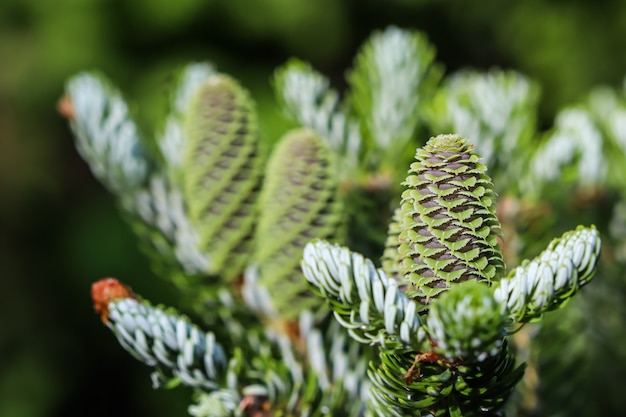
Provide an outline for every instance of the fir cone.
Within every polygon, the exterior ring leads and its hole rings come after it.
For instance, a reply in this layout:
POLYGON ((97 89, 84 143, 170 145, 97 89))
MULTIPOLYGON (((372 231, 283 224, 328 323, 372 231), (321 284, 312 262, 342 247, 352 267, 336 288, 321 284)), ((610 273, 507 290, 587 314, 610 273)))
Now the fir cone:
POLYGON ((314 238, 342 241, 345 234, 343 207, 340 197, 335 165, 329 148, 312 130, 299 129, 288 133, 277 145, 267 165, 264 184, 259 200, 259 218, 256 233, 256 244, 252 259, 258 270, 258 281, 271 293, 273 306, 282 318, 294 318, 303 310, 319 305, 319 299, 313 296, 303 276, 300 264, 304 246, 314 238))
POLYGON ((209 255, 210 261, 209 273, 235 276, 242 271, 250 248, 255 218, 256 195, 259 189, 262 168, 258 150, 258 137, 255 108, 247 92, 233 79, 224 75, 214 75, 200 88, 191 102, 185 123, 185 132, 187 136, 184 152, 182 171, 184 176, 184 189, 185 199, 188 204, 190 218, 199 229, 201 245, 209 255))
POLYGON ((407 179, 403 184, 408 187, 402 194, 400 222, 401 230, 399 237, 400 270, 410 286, 407 294, 424 304, 429 304, 432 299, 455 283, 473 279, 489 281, 502 275, 505 266, 497 240, 500 231, 500 224, 495 214, 495 194, 491 180, 468 141, 456 135, 441 135, 430 139, 424 147, 417 150, 416 161, 411 165, 407 179))

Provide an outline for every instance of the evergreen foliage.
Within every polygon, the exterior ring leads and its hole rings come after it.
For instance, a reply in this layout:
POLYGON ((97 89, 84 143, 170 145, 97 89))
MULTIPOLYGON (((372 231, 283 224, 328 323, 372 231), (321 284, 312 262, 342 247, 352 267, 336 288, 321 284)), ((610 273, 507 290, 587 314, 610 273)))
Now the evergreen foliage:
POLYGON ((517 72, 492 69, 486 73, 465 70, 454 74, 447 78, 425 111, 431 129, 435 132, 454 132, 468 138, 472 138, 472 142, 483 159, 483 163, 489 168, 498 191, 503 190, 511 191, 518 187, 514 178, 522 176, 532 147, 532 142, 536 129, 537 108, 539 95, 539 90, 536 84, 517 72))
MULTIPOLYGON (((160 274, 176 283, 202 324, 198 325, 174 310, 152 306, 117 281, 98 281, 92 288, 93 305, 124 348, 154 370, 154 386, 188 385, 196 392, 188 413, 196 417, 249 415, 448 416, 500 415, 522 377, 525 366, 517 361, 510 334, 562 306, 593 278, 600 253, 600 235, 594 226, 581 226, 553 241, 537 258, 521 262, 506 275, 503 224, 497 214, 498 203, 488 166, 494 163, 494 178, 502 178, 510 160, 517 176, 550 153, 550 142, 530 157, 527 146, 534 133, 535 86, 516 74, 460 75, 439 85, 442 73, 433 48, 422 35, 393 27, 374 34, 361 48, 347 77, 348 91, 344 100, 324 76, 302 61, 292 60, 276 72, 273 82, 279 102, 301 127, 285 134, 266 158, 264 139, 258 133, 256 108, 246 88, 207 64, 192 64, 182 70, 169 115, 153 150, 142 140, 122 98, 101 75, 80 74, 69 81, 64 100, 72 111, 66 112, 79 149, 95 175, 117 198, 121 209, 160 274), (473 138, 439 132, 461 133, 470 126, 473 138), (414 162, 405 157, 416 148, 414 162), (381 259, 382 268, 368 258, 381 259), (481 148, 488 154, 482 163, 481 148)), ((542 174, 537 169, 519 182, 527 185, 542 174)))
POLYGON ((594 228, 580 228, 552 244, 539 258, 542 268, 529 268, 526 274, 515 272, 512 278, 490 286, 490 281, 499 279, 503 270, 503 262, 494 238, 488 238, 498 226, 486 184, 491 182, 483 169, 463 163, 475 163, 477 158, 466 140, 454 135, 441 135, 431 139, 416 155, 418 165, 426 161, 437 168, 414 175, 411 171, 405 184, 413 186, 417 180, 430 180, 414 200, 421 210, 433 215, 434 223, 440 230, 423 226, 414 232, 412 223, 423 214, 417 210, 404 210, 409 220, 400 224, 398 259, 406 263, 403 246, 418 248, 408 262, 412 266, 418 260, 424 267, 416 273, 411 270, 401 278, 423 291, 431 291, 430 283, 434 282, 434 292, 427 293, 428 311, 422 308, 424 298, 411 297, 413 290, 397 296, 398 284, 357 254, 327 244, 311 243, 307 245, 303 262, 305 276, 333 310, 337 319, 355 339, 371 346, 379 346, 379 361, 370 362, 370 376, 373 386, 368 406, 371 415, 480 415, 499 412, 523 374, 523 367, 517 367, 504 336, 514 326, 528 321, 528 317, 518 312, 515 303, 520 299, 529 310, 556 308, 561 294, 567 298, 587 282, 588 271, 593 271, 598 257, 600 240, 594 228), (438 204, 438 191, 449 197, 438 204), (435 241, 419 247, 425 237, 435 241), (449 207, 463 209, 442 214, 449 207), (465 213, 464 222, 458 222, 459 213, 465 213), (466 209, 458 200, 471 202, 466 209), (427 363, 428 373, 422 370, 422 363, 427 363), (545 279, 553 284, 536 284, 545 279), (515 288, 507 292, 508 284, 515 288))

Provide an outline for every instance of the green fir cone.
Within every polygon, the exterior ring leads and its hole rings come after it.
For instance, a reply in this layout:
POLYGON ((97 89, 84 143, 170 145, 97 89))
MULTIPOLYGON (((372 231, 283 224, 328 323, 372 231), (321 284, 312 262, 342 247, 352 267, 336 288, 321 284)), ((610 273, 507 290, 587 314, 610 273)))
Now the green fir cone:
POLYGON ((259 200, 259 219, 255 234, 256 242, 253 260, 258 272, 258 281, 272 296, 273 309, 283 318, 294 318, 302 311, 320 304, 319 299, 313 296, 303 276, 300 263, 305 245, 314 238, 342 241, 345 233, 336 169, 330 149, 311 129, 300 129, 288 132, 277 145, 267 165, 263 187, 259 200))
POLYGON ((219 74, 210 77, 198 90, 192 101, 185 122, 186 141, 183 157, 184 192, 191 220, 197 226, 200 236, 200 245, 209 256, 208 274, 221 274, 226 278, 232 278, 241 272, 250 249, 252 231, 255 220, 255 204, 261 176, 261 159, 259 155, 256 113, 250 95, 232 78, 219 74))
POLYGON ((479 162, 479 156, 473 153, 474 147, 466 140, 456 135, 441 135, 430 139, 424 147, 417 150, 416 161, 410 166, 409 175, 403 185, 409 187, 402 194, 399 243, 401 270, 405 278, 414 288, 408 291, 411 296, 423 304, 429 304, 432 299, 455 283, 475 279, 488 282, 502 275, 504 271, 504 263, 497 239, 500 232, 500 224, 495 214, 495 194, 491 180, 486 172, 486 167, 479 162))

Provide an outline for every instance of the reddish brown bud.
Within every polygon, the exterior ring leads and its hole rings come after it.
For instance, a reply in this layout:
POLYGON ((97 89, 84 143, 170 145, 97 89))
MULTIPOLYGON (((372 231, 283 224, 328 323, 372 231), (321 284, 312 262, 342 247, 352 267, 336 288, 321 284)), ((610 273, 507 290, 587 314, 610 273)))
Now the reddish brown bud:
POLYGON ((121 283, 116 278, 104 278, 92 284, 91 295, 94 305, 94 310, 100 314, 103 323, 108 323, 108 304, 112 301, 128 298, 136 298, 131 289, 131 288, 121 283))
POLYGON ((75 114, 73 104, 69 96, 66 95, 60 98, 57 104, 57 110, 61 116, 71 121, 75 119, 75 114))

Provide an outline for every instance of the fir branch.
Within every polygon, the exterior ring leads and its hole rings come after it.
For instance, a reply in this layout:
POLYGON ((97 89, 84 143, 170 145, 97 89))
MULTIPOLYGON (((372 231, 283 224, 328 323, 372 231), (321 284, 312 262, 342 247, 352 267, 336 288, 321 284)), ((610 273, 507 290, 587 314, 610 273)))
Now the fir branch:
POLYGON ((286 111, 296 119, 301 126, 311 128, 343 159, 343 163, 349 171, 357 168, 359 155, 361 151, 362 141, 359 124, 346 111, 343 107, 337 92, 331 88, 328 79, 312 69, 310 65, 298 60, 293 59, 277 70, 274 77, 274 89, 279 100, 286 111))
POLYGON ((608 168, 602 151, 603 143, 603 137, 590 114, 582 108, 572 108, 561 111, 557 116, 554 129, 545 141, 536 152, 531 162, 531 175, 529 179, 529 190, 537 192, 541 191, 541 186, 559 179, 588 185, 600 183, 605 179, 608 168))
POLYGON ((538 148, 531 159, 529 174, 523 177, 525 189, 536 195, 540 195, 542 191, 558 182, 561 189, 566 190, 573 188, 605 186, 623 188, 626 184, 626 168, 623 161, 626 150, 626 135, 623 130, 626 125, 626 98, 623 92, 604 87, 598 87, 592 91, 583 103, 561 110, 558 114, 553 127, 545 136, 543 142, 538 148))
MULTIPOLYGON (((524 263, 498 282, 506 269, 497 240, 500 233, 493 185, 472 145, 457 135, 438 135, 416 153, 399 209, 395 211, 382 257, 384 272, 363 256, 322 239, 342 240, 338 182, 361 170, 376 167, 378 160, 400 152, 418 129, 425 99, 441 74, 434 60, 434 50, 422 35, 393 28, 375 34, 363 47, 348 78, 352 90, 345 104, 327 79, 302 62, 292 61, 276 72, 274 86, 284 108, 306 129, 292 132, 279 144, 268 164, 261 195, 262 160, 259 153, 256 114, 250 95, 236 81, 205 64, 189 65, 182 73, 162 135, 156 139, 162 158, 153 165, 119 94, 96 76, 82 74, 69 82, 62 112, 69 118, 79 149, 98 179, 117 195, 134 228, 172 272, 173 279, 199 281, 218 274, 230 281, 244 271, 243 304, 227 286, 182 284, 214 327, 207 333, 173 310, 150 306, 114 279, 93 285, 94 308, 124 348, 136 358, 154 368, 154 386, 189 385, 197 390, 196 403, 188 408, 194 417, 259 415, 310 416, 333 415, 454 416, 497 415, 523 374, 505 340, 506 325, 539 320, 545 312, 559 308, 593 277, 600 250, 600 236, 594 227, 581 227, 554 240, 540 256, 524 263), (276 308, 291 319, 292 333, 279 332, 274 321, 252 315, 250 307, 270 317, 276 308), (319 298, 309 297, 310 291, 323 298, 329 309, 318 309, 319 298)), ((518 174, 535 124, 536 91, 534 85, 518 74, 494 71, 484 76, 465 72, 451 78, 430 108, 433 126, 470 135, 491 166, 518 174)), ((582 106, 563 113, 551 137, 535 157, 532 177, 545 183, 553 178, 538 169, 548 161, 561 168, 579 158, 571 178, 588 175, 591 183, 605 181, 613 153, 623 155, 626 139, 619 131, 626 106, 615 94, 593 95, 599 110, 582 106)), ((375 190, 388 189, 391 175, 383 171, 379 177, 348 178, 375 190)))
MULTIPOLYGON (((166 178, 157 175, 153 175, 147 186, 133 193, 121 197, 121 205, 130 215, 129 221, 135 232, 147 245, 147 247, 155 249, 160 262, 174 258, 183 268, 188 275, 205 274, 209 269, 211 260, 208 254, 201 248, 198 233, 187 214, 185 202, 181 191, 166 178)), ((153 252, 149 248, 148 252, 153 252)))
POLYGON ((284 335, 278 337, 281 342, 281 355, 291 373, 294 387, 289 403, 297 405, 301 415, 329 415, 362 416, 364 407, 363 402, 370 386, 366 376, 367 364, 372 357, 369 350, 364 349, 363 345, 350 338, 336 321, 325 320, 330 317, 326 313, 321 321, 318 314, 314 315, 310 312, 304 310, 299 317, 298 326, 301 341, 295 341, 296 352, 299 344, 302 344, 303 355, 299 357, 293 356, 293 346, 284 335))
POLYGON ((362 398, 368 386, 364 378, 368 355, 362 355, 356 342, 339 333, 337 324, 322 329, 309 312, 302 312, 299 324, 302 332, 305 349, 303 354, 287 335, 274 332, 268 327, 263 333, 254 327, 248 327, 244 337, 227 334, 219 342, 214 332, 205 332, 171 309, 152 306, 134 295, 130 289, 114 279, 105 279, 92 284, 92 295, 95 309, 123 347, 137 359, 154 368, 152 378, 154 387, 173 387, 180 383, 199 389, 197 405, 190 407, 190 414, 199 416, 220 415, 251 415, 256 407, 279 414, 296 415, 320 415, 327 412, 356 417, 362 414, 362 405, 354 400, 362 398))
MULTIPOLYGON (((605 165, 604 171, 605 175, 603 184, 621 189, 626 185, 626 168, 623 163, 626 152, 626 97, 623 91, 616 91, 603 86, 592 91, 586 101, 585 106, 593 120, 603 139, 601 146, 604 161, 599 161, 605 165)), ((581 182, 588 184, 582 177, 581 182)), ((580 171, 581 176, 586 172, 580 171)))
POLYGON ((481 362, 492 356, 498 354, 503 344, 507 319, 502 305, 494 298, 492 290, 485 283, 472 280, 455 286, 438 298, 437 302, 433 303, 429 310, 426 323, 435 352, 449 361, 455 361, 462 357, 463 363, 481 362))
POLYGON ((599 257, 601 240, 598 232, 594 226, 588 228, 579 226, 576 230, 564 233, 560 238, 554 239, 540 255, 531 261, 526 260, 509 274, 507 278, 501 280, 495 290, 495 298, 508 309, 511 319, 519 323, 525 323, 538 320, 546 312, 562 307, 580 288, 589 283, 595 273, 595 268, 599 257))
POLYGON ((194 417, 230 417, 236 415, 242 399, 240 395, 236 390, 230 389, 220 389, 209 393, 201 392, 196 395, 195 404, 189 405, 188 410, 189 414, 194 417))
MULTIPOLYGON (((362 400, 367 397, 371 385, 367 375, 368 364, 373 358, 373 351, 367 347, 355 340, 347 334, 341 324, 333 320, 326 328, 322 337, 329 346, 324 349, 330 380, 334 383, 325 390, 332 393, 334 397, 344 396, 341 402, 351 415, 362 415, 364 407, 362 400)), ((309 345, 308 352, 319 352, 323 350, 309 345)))
POLYGON ((74 134, 78 151, 87 162, 95 176, 112 192, 117 194, 135 189, 143 183, 149 171, 150 164, 147 151, 140 138, 137 126, 131 118, 126 104, 120 94, 101 77, 88 73, 81 73, 70 79, 66 87, 66 114, 69 118, 71 128, 74 134))
POLYGON ((463 71, 455 74, 447 79, 442 89, 438 92, 427 113, 432 130, 436 132, 454 132, 471 140, 477 151, 484 159, 485 164, 497 178, 496 184, 507 189, 509 182, 506 178, 516 178, 510 173, 513 168, 518 175, 527 148, 535 131, 539 93, 538 86, 521 74, 511 71, 492 70, 486 73, 463 71))
POLYGON ((524 365, 516 365, 515 357, 505 341, 495 356, 491 356, 479 364, 467 365, 452 363, 439 359, 417 362, 413 354, 407 353, 380 352, 380 364, 370 363, 368 374, 373 383, 367 406, 372 416, 392 416, 396 417, 415 416, 457 416, 462 417, 497 416, 512 393, 524 373, 524 365), (419 373, 417 378, 402 378, 415 372, 419 373))
POLYGON ((186 213, 186 205, 173 177, 164 175, 171 168, 180 163, 182 136, 180 123, 181 115, 188 103, 191 92, 213 69, 207 64, 197 64, 186 67, 174 101, 174 105, 163 136, 158 143, 161 148, 166 166, 162 169, 152 165, 153 174, 148 172, 147 152, 138 135, 136 126, 129 116, 127 107, 120 95, 101 78, 85 73, 73 77, 67 85, 67 99, 71 105, 70 124, 75 134, 77 147, 100 181, 117 195, 126 218, 159 268, 164 267, 170 272, 180 268, 174 263, 179 263, 188 274, 204 273, 210 264, 206 253, 200 250, 198 233, 193 229, 186 213))
POLYGON ((183 160, 183 156, 185 145, 184 119, 185 115, 190 109, 192 99, 200 87, 212 76, 216 74, 216 70, 211 64, 205 63, 194 63, 186 66, 180 75, 175 91, 171 100, 171 107, 170 112, 167 117, 163 131, 157 139, 157 143, 165 164, 165 168, 169 173, 170 178, 174 179, 179 177, 178 171, 181 167, 183 160))
POLYGON ((122 346, 137 359, 156 369, 152 376, 155 387, 174 384, 178 382, 206 390, 216 390, 222 383, 227 366, 227 360, 224 350, 212 332, 204 332, 184 318, 171 311, 166 311, 131 298, 110 301, 107 306, 108 312, 108 320, 106 324, 115 335, 122 346))
POLYGON ((322 241, 315 241, 305 246, 302 264, 304 274, 313 289, 318 295, 322 296, 334 311, 336 319, 347 329, 351 336, 362 343, 381 346, 388 350, 401 348, 419 350, 425 340, 425 333, 417 311, 417 304, 405 296, 398 288, 397 282, 387 277, 382 270, 377 270, 370 260, 339 246, 322 241))
MULTIPOLYGON (((291 378, 292 374, 287 367, 291 346, 287 340, 278 355, 273 344, 252 329, 247 333, 247 339, 238 340, 229 357, 213 332, 205 332, 172 309, 151 306, 148 302, 138 299, 129 288, 114 279, 105 279, 92 284, 92 296, 96 311, 100 313, 104 323, 114 334, 123 348, 140 361, 155 369, 152 375, 153 387, 172 387, 181 383, 209 393, 217 391, 210 401, 193 410, 201 415, 207 407, 215 411, 233 412, 232 403, 238 396, 242 401, 236 408, 240 409, 246 396, 252 394, 256 397, 266 398, 274 404, 280 404, 284 395, 292 395, 293 384, 291 378)), ((227 341, 229 345, 233 345, 232 341, 227 341)))
POLYGON ((440 68, 434 64, 435 50, 423 34, 403 30, 393 26, 372 35, 357 54, 354 67, 347 76, 351 88, 349 101, 375 143, 376 149, 385 150, 391 159, 399 153, 412 138, 419 122, 419 106, 428 99, 428 95, 439 80, 441 73, 440 68))

